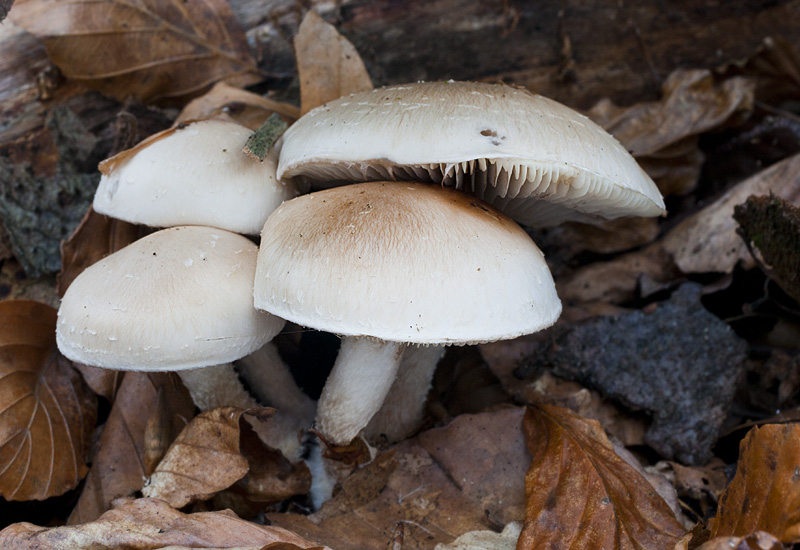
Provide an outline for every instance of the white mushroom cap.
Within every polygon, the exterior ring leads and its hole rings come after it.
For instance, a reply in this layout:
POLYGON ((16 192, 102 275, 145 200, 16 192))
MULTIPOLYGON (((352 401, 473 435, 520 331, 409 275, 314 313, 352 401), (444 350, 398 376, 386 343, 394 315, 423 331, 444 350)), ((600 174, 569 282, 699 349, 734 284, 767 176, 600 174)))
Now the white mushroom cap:
POLYGON ((397 182, 377 182, 344 186, 305 195, 284 203, 269 217, 263 229, 254 286, 255 306, 304 326, 348 336, 369 336, 389 341, 428 344, 467 344, 511 338, 540 330, 556 321, 561 309, 551 274, 540 250, 517 224, 491 207, 466 194, 428 184, 397 182))
POLYGON ((159 227, 182 225, 205 225, 245 234, 258 234, 269 213, 282 202, 298 194, 293 185, 279 182, 275 177, 276 159, 270 155, 262 161, 248 157, 241 151, 253 131, 235 123, 214 119, 193 122, 170 129, 147 140, 135 148, 101 163, 102 176, 92 205, 97 212, 130 222, 159 227))
POLYGON ((256 310, 252 303, 252 287, 258 248, 245 237, 215 228, 192 226, 170 228, 156 232, 133 243, 84 270, 70 285, 61 302, 57 327, 57 343, 61 352, 70 359, 86 364, 114 369, 135 370, 180 370, 229 362, 251 353, 270 340, 283 327, 283 320, 256 310))
POLYGON ((500 208, 522 224, 534 226, 552 225, 568 219, 611 218, 629 215, 658 216, 666 211, 658 188, 620 143, 591 120, 562 104, 527 91, 504 85, 458 82, 431 82, 381 88, 344 97, 310 111, 289 128, 279 142, 281 148, 277 177, 302 181, 362 181, 384 179, 434 181, 464 189, 500 208))

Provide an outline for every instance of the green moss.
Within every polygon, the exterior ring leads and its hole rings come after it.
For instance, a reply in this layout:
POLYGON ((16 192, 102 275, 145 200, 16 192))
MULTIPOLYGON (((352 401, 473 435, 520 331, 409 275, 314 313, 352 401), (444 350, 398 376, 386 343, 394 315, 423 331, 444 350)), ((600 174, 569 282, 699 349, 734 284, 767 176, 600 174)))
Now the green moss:
POLYGON ((756 248, 760 254, 754 256, 766 273, 788 294, 800 303, 800 209, 777 196, 750 196, 746 202, 735 207, 733 216, 739 225, 737 231, 753 253, 756 248))

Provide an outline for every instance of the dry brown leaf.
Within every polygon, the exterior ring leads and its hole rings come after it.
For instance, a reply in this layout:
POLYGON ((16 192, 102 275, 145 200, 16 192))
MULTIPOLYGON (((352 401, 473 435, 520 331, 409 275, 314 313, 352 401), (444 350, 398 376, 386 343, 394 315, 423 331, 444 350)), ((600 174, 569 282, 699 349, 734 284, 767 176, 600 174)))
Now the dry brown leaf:
POLYGON ((69 524, 78 524, 93 521, 109 509, 114 499, 130 496, 141 489, 147 473, 144 462, 144 457, 147 446, 146 434, 148 424, 152 422, 154 416, 164 412, 157 407, 159 388, 163 389, 169 409, 169 428, 172 435, 177 434, 194 414, 194 406, 188 393, 182 385, 176 375, 163 373, 126 372, 117 393, 99 442, 97 454, 93 457, 92 464, 80 497, 69 517, 69 524))
POLYGON ((501 533, 486 530, 469 532, 460 536, 450 544, 438 544, 434 550, 514 550, 521 530, 521 525, 515 521, 507 525, 501 533))
POLYGON ((458 536, 470 531, 503 528, 505 519, 522 521, 524 490, 522 473, 531 460, 523 446, 521 424, 524 410, 516 408, 472 415, 461 414, 450 425, 430 431, 427 435, 406 440, 381 453, 370 463, 355 471, 343 481, 341 489, 317 512, 309 516, 294 514, 268 514, 269 521, 339 550, 382 549, 395 540, 397 523, 403 524, 403 550, 429 550, 438 543, 450 543, 458 536), (457 448, 447 449, 439 443, 446 440, 457 448))
POLYGON ((663 246, 683 273, 705 273, 712 272, 731 273, 736 265, 741 262, 747 268, 753 267, 754 263, 748 250, 736 231, 737 224, 733 217, 734 206, 745 202, 748 196, 772 194, 796 205, 800 204, 800 155, 795 155, 737 184, 714 202, 685 220, 670 231, 663 240, 663 246))
POLYGON ((584 419, 566 409, 545 405, 529 407, 524 418, 528 447, 533 457, 526 479, 527 514, 517 548, 521 550, 544 548, 598 549, 624 549, 645 548, 649 550, 672 549, 685 531, 673 515, 668 506, 647 481, 615 453, 598 422, 584 419))
POLYGON ((337 32, 335 28, 326 22, 315 12, 309 11, 305 16, 294 39, 295 54, 300 83, 301 103, 302 115, 316 107, 343 96, 373 89, 372 83, 361 58, 351 43, 337 32))
POLYGON ((66 77, 81 81, 87 85, 121 101, 132 95, 145 102, 156 102, 196 95, 220 79, 242 85, 256 83, 259 79, 255 63, 249 51, 244 33, 227 3, 222 0, 177 0, 154 2, 139 0, 124 2, 116 0, 59 2, 55 0, 29 0, 17 2, 10 15, 11 21, 43 39, 50 59, 66 77))
POLYGON ((62 297, 71 283, 85 268, 150 232, 144 227, 96 213, 90 206, 79 225, 66 241, 62 241, 61 248, 62 266, 57 278, 57 294, 62 297))
POLYGON ((747 115, 753 107, 755 85, 753 80, 736 76, 716 83, 709 70, 693 70, 678 70, 669 75, 662 88, 663 99, 657 102, 641 103, 628 108, 616 107, 607 100, 601 101, 587 114, 613 135, 631 152, 654 179, 664 195, 688 193, 695 187, 704 157, 698 148, 696 136, 747 115))
POLYGON ((73 365, 82 375, 84 380, 94 393, 106 399, 110 402, 114 401, 117 392, 124 376, 124 371, 117 371, 76 363, 73 365))
POLYGON ((714 538, 722 536, 745 536, 756 531, 764 531, 770 533, 786 544, 800 543, 800 425, 795 424, 773 424, 753 428, 741 443, 736 475, 720 499, 717 516, 710 521, 710 536, 714 538))
MULTIPOLYGON (((299 495, 308 493, 311 485, 311 474, 304 462, 293 464, 278 450, 268 447, 260 438, 248 423, 241 423, 240 451, 249 464, 249 472, 231 488, 231 493, 240 496, 246 503, 257 504, 261 510, 264 504, 278 502, 299 495)), ((266 430, 270 429, 272 419, 266 418, 263 424, 266 430)))
POLYGON ((279 527, 263 526, 242 520, 229 511, 185 514, 171 508, 166 502, 155 499, 139 499, 125 502, 119 506, 105 513, 96 521, 72 527, 43 528, 27 523, 14 524, 0 531, 0 547, 21 550, 92 550, 100 548, 111 550, 153 550, 172 546, 196 548, 211 548, 264 547, 282 550, 293 550, 293 545, 302 549, 323 549, 293 533, 279 527))
POLYGON ((627 253, 605 262, 597 262, 584 266, 557 283, 558 292, 561 299, 567 302, 590 302, 599 301, 619 304, 635 299, 645 277, 653 284, 663 284, 676 280, 679 276, 670 256, 664 249, 660 240, 642 249, 627 253))
POLYGON ((177 509, 195 501, 209 499, 216 493, 228 487, 246 475, 249 469, 247 460, 242 456, 239 446, 240 434, 240 418, 245 410, 234 407, 222 407, 202 412, 191 421, 178 436, 141 491, 145 497, 163 499, 177 509))
POLYGON ((22 300, 0 301, 0 494, 7 500, 40 500, 59 495, 76 486, 86 473, 85 459, 96 420, 96 399, 69 362, 57 352, 55 341, 56 310, 44 304, 22 300))
POLYGON ((203 95, 194 99, 185 106, 174 124, 223 115, 255 131, 272 113, 276 113, 289 123, 300 117, 300 110, 293 105, 277 101, 231 86, 224 82, 219 82, 203 95))

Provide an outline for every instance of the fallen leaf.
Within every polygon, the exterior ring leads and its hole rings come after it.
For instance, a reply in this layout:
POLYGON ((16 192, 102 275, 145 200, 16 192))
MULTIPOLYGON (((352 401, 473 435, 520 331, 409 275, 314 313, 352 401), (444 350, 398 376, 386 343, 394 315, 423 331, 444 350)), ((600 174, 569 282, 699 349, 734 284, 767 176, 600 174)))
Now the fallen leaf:
POLYGON ((94 550, 100 548, 111 550, 152 550, 170 547, 211 548, 270 548, 278 550, 290 550, 294 548, 324 550, 318 545, 314 544, 291 532, 279 527, 259 525, 242 520, 229 511, 185 514, 171 508, 166 502, 156 499, 138 499, 125 502, 104 514, 95 521, 81 525, 50 528, 39 527, 28 523, 16 523, 0 531, 0 547, 18 550, 94 550))
POLYGON ((675 266, 670 255, 665 251, 661 241, 656 242, 642 249, 627 253, 608 261, 591 263, 578 269, 569 276, 557 282, 558 293, 562 300, 568 302, 589 302, 600 301, 618 304, 630 301, 637 298, 644 277, 662 283, 666 283, 676 280, 680 275, 675 266))
POLYGON ((218 82, 210 90, 200 97, 194 99, 185 106, 175 121, 175 125, 193 120, 225 115, 242 125, 255 130, 273 113, 280 115, 286 122, 290 123, 300 117, 300 111, 296 106, 286 103, 273 100, 248 91, 231 86, 224 82, 218 82))
POLYGON ((337 32, 335 28, 326 22, 314 11, 308 11, 303 19, 294 40, 296 61, 300 83, 301 105, 301 113, 304 114, 316 107, 343 96, 373 89, 372 83, 361 58, 351 43, 337 32))
POLYGON ((669 75, 662 87, 662 101, 641 103, 627 108, 616 107, 607 100, 599 102, 587 114, 613 135, 631 152, 654 179, 664 195, 688 193, 696 186, 703 158, 698 147, 696 137, 700 134, 719 127, 737 118, 742 119, 748 115, 753 107, 755 84, 751 78, 731 77, 717 83, 708 69, 676 70, 669 75))
POLYGON ((528 407, 524 425, 528 447, 534 458, 525 479, 527 506, 526 518, 517 548, 521 550, 544 548, 628 549, 645 548, 649 550, 672 549, 685 531, 663 500, 640 474, 617 455, 598 422, 583 419, 566 409, 545 405, 528 407))
POLYGON ((61 243, 61 256, 62 260, 61 269, 57 277, 57 294, 62 297, 71 283, 84 269, 110 254, 133 242, 150 231, 146 228, 97 213, 90 206, 78 226, 69 237, 61 243))
POLYGON ((672 229, 663 239, 663 245, 683 274, 713 272, 732 273, 735 266, 740 263, 746 268, 751 268, 755 265, 745 245, 736 232, 736 223, 733 216, 735 206, 745 201, 749 195, 772 194, 796 205, 800 204, 800 155, 794 155, 747 179, 736 185, 711 204, 691 216, 672 229))
POLYGON ((507 408, 488 414, 461 414, 445 427, 430 429, 419 434, 417 438, 420 445, 425 448, 436 463, 453 479, 460 481, 463 494, 474 502, 475 508, 483 511, 486 518, 493 527, 500 527, 525 516, 525 497, 523 483, 530 456, 525 446, 522 434, 522 410, 518 408, 507 408))
POLYGON ((438 543, 449 543, 466 532, 490 529, 500 530, 506 522, 524 520, 524 488, 522 475, 531 460, 522 440, 521 425, 524 412, 520 407, 472 415, 462 414, 447 426, 428 431, 377 454, 373 461, 356 470, 342 481, 340 490, 316 512, 308 516, 288 513, 273 513, 266 516, 272 524, 285 527, 309 539, 319 541, 339 550, 382 549, 395 542, 398 521, 403 523, 403 550, 428 550, 438 543), (454 445, 453 450, 440 443, 445 440, 454 445))
POLYGON ((82 374, 84 380, 94 393, 106 399, 110 402, 114 401, 117 392, 124 376, 124 371, 117 371, 76 363, 72 365, 82 374))
POLYGON ((170 432, 177 434, 194 414, 194 405, 188 393, 175 374, 160 373, 126 372, 117 393, 99 441, 97 454, 92 458, 92 465, 82 492, 68 519, 69 524, 87 523, 95 520, 110 508, 113 500, 132 495, 141 489, 147 473, 144 460, 147 443, 146 434, 148 425, 159 412, 158 403, 159 388, 163 388, 169 410, 170 432))
POLYGON ((240 430, 239 423, 244 410, 234 407, 222 407, 199 413, 177 437, 142 489, 142 494, 149 498, 161 498, 177 509, 195 501, 209 499, 216 493, 230 486, 247 474, 249 467, 239 448, 240 430))
POLYGON ((87 472, 85 460, 96 419, 96 399, 68 361, 58 353, 55 342, 56 310, 46 305, 31 301, 15 300, 0 302, 0 407, 0 494, 7 500, 42 500, 65 492, 75 487, 87 472))
MULTIPOLYGON (((261 511, 265 504, 270 504, 308 493, 311 486, 311 473, 303 460, 294 465, 278 450, 268 447, 247 422, 240 423, 241 432, 240 443, 240 452, 249 464, 249 470, 246 476, 233 485, 229 490, 233 494, 238 495, 247 503, 255 505, 261 511)), ((264 425, 267 431, 272 425, 273 416, 265 420, 264 425)))
POLYGON ((745 536, 756 531, 764 531, 773 535, 786 545, 800 542, 800 425, 794 424, 771 424, 751 429, 740 445, 740 455, 735 476, 721 497, 716 517, 709 521, 711 539, 722 536, 745 536))
POLYGON ((450 544, 437 544, 434 550, 514 550, 521 531, 521 525, 515 521, 507 525, 500 533, 486 530, 468 532, 460 536, 450 544))
POLYGON ((243 86, 259 81, 258 70, 250 53, 244 33, 227 3, 221 0, 199 0, 152 2, 141 0, 126 2, 114 0, 63 2, 52 0, 27 0, 16 3, 10 17, 13 22, 43 39, 50 59, 67 78, 78 80, 90 87, 121 101, 131 95, 150 103, 196 95, 220 79, 243 86))

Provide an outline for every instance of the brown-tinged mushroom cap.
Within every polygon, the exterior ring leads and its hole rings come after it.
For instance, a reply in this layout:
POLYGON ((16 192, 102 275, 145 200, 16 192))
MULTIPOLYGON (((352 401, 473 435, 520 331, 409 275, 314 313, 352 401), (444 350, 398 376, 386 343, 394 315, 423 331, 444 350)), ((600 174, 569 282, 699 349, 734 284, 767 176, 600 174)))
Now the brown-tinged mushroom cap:
POLYGON ((257 247, 245 237, 219 229, 199 226, 167 228, 144 237, 87 268, 70 285, 61 302, 57 330, 57 346, 66 357, 82 363, 113 369, 136 370, 182 370, 230 362, 251 353, 269 341, 283 327, 283 320, 256 310, 252 303, 252 286, 256 261, 257 247))
POLYGON ((254 289, 255 307, 305 326, 339 334, 344 337, 337 361, 326 383, 318 408, 317 425, 328 441, 341 446, 353 439, 380 407, 396 375, 405 344, 466 344, 506 339, 537 331, 554 323, 562 310, 552 278, 540 250, 518 225, 498 211, 469 195, 430 184, 397 182, 373 182, 340 187, 305 195, 284 203, 268 219, 262 232, 254 289))
POLYGON ((345 182, 390 179, 442 182, 468 191, 499 208, 524 225, 546 226, 570 219, 613 218, 623 216, 657 216, 665 213, 663 199, 653 182, 620 143, 591 120, 564 105, 524 90, 504 85, 460 82, 432 82, 385 87, 344 97, 310 111, 289 128, 279 142, 281 149, 277 173, 279 178, 309 182, 341 181, 345 182))
POLYGON ((241 151, 253 131, 236 123, 211 119, 184 124, 152 137, 132 149, 101 163, 102 177, 95 195, 93 206, 97 212, 130 222, 159 227, 182 225, 205 225, 245 234, 258 234, 269 213, 282 202, 298 194, 293 185, 279 182, 275 177, 276 159, 270 155, 262 161, 248 157, 241 151))

